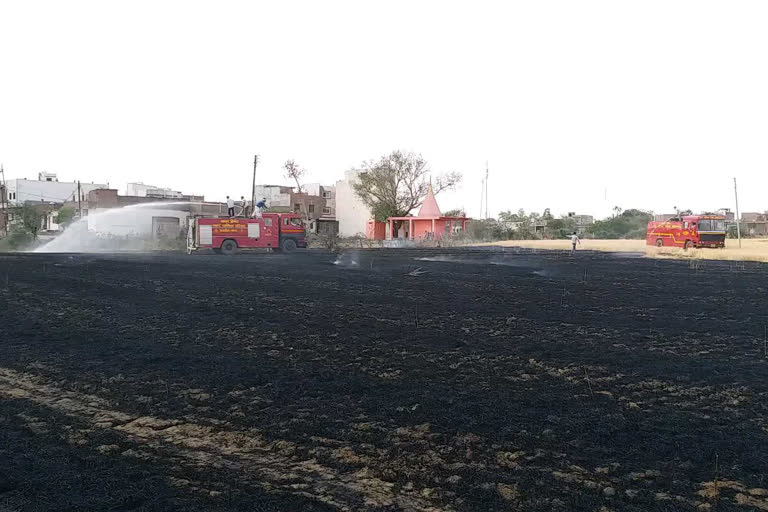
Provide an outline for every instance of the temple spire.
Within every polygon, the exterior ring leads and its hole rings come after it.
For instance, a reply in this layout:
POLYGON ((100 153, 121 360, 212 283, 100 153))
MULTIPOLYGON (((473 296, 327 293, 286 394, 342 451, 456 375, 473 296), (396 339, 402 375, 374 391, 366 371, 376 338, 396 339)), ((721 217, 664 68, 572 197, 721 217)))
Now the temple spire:
POLYGON ((430 181, 427 194, 422 204, 417 217, 441 217, 442 215, 434 195, 434 193, 430 178, 430 181))

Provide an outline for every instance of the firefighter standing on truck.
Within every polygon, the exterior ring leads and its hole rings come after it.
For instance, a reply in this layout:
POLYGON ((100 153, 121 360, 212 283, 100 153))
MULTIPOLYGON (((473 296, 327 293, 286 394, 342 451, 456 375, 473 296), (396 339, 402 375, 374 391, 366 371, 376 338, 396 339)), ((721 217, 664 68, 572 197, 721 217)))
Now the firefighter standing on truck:
POLYGON ((256 203, 256 208, 254 211, 254 215, 257 216, 261 217, 261 215, 263 211, 267 207, 266 202, 266 198, 262 198, 261 200, 256 203))
POLYGON ((230 217, 234 217, 235 213, 235 207, 234 209, 235 204, 233 200, 228 196, 226 196, 227 201, 228 215, 230 217))

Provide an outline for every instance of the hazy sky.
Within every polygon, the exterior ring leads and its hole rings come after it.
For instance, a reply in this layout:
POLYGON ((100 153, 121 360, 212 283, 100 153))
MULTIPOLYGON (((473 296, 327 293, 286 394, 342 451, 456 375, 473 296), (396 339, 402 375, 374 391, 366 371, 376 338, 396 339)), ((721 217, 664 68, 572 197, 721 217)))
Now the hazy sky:
POLYGON ((0 157, 9 178, 35 176, 40 169, 58 173, 61 180, 106 181, 124 191, 125 182, 140 181, 206 195, 209 200, 249 194, 253 153, 262 155, 258 182, 282 183, 281 163, 291 157, 310 171, 309 182, 334 183, 348 168, 397 148, 421 152, 435 171, 462 171, 465 179, 459 190, 438 197, 443 209, 465 206, 471 216, 480 213, 480 183, 487 159, 490 166, 490 213, 519 208, 607 215, 614 205, 670 211, 674 205, 699 210, 733 206, 732 177, 739 177, 741 210, 768 210, 768 1, 600 1, 452 2, 444 1, 145 1, 16 1, 0 2, 0 157))

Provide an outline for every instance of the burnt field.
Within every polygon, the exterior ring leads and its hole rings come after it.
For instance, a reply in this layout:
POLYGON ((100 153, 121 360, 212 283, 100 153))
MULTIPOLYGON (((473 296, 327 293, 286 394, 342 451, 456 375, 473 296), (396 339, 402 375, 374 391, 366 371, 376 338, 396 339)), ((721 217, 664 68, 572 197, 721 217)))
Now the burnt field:
POLYGON ((329 254, 211 256, 151 255, 0 255, 0 511, 85 510, 427 511, 562 510, 768 510, 768 308, 768 268, 758 263, 662 261, 584 252, 572 258, 560 253, 389 250, 345 254, 336 262, 329 254))

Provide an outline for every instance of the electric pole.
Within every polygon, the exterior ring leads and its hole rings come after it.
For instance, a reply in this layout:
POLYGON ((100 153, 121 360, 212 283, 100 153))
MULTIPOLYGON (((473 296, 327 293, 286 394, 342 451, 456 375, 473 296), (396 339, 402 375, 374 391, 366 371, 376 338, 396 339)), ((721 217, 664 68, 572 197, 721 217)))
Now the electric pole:
POLYGON ((734 183, 735 204, 736 208, 736 221, 737 233, 739 248, 741 248, 740 224, 740 218, 738 202, 737 184, 735 176, 733 179, 734 183))
POLYGON ((251 212, 251 216, 255 211, 255 207, 256 203, 255 198, 256 194, 255 190, 256 184, 256 171, 259 157, 258 154, 254 156, 253 170, 252 191, 251 212))
POLYGON ((486 167, 485 188, 485 218, 488 219, 488 187, 488 180, 489 172, 488 167, 488 163, 486 160, 486 167))
POLYGON ((481 219, 483 216, 483 210, 485 191, 485 180, 481 178, 481 202, 479 216, 481 219))
POLYGON ((81 195, 81 187, 80 182, 78 179, 77 186, 78 202, 78 206, 79 218, 81 219, 83 218, 82 214, 81 195))
POLYGON ((8 207, 6 193, 7 195, 7 190, 4 171, 2 164, 0 164, 0 222, 3 222, 0 226, 2 233, 7 236, 8 232, 8 207))

